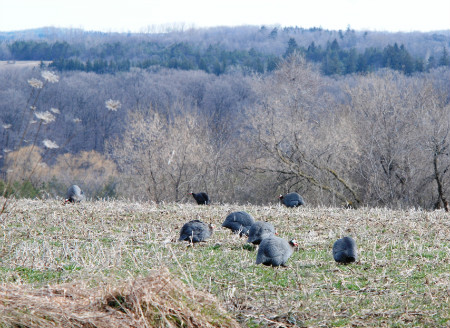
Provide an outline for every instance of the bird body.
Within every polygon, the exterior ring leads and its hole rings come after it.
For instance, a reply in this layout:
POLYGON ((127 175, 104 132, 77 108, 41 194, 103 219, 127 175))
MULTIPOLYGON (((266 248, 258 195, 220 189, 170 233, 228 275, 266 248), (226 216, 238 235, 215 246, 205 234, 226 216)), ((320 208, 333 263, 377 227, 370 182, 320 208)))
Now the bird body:
POLYGON ((66 196, 65 202, 73 202, 71 203, 77 202, 81 202, 85 197, 83 192, 79 186, 77 185, 73 185, 69 187, 67 191, 66 196))
POLYGON ((198 205, 208 205, 210 202, 209 196, 204 192, 196 193, 191 192, 190 194, 193 196, 196 201, 198 205))
POLYGON ((249 230, 248 238, 247 242, 255 244, 255 245, 259 245, 263 239, 267 238, 275 234, 275 229, 271 223, 267 222, 260 221, 256 221, 256 222, 252 224, 249 230))
POLYGON ((303 205, 305 205, 305 203, 302 197, 298 193, 294 192, 284 195, 280 195, 279 197, 283 204, 287 207, 295 207, 303 205))
POLYGON ((238 212, 233 212, 228 215, 222 225, 222 227, 231 229, 233 233, 239 233, 240 236, 244 235, 248 236, 250 228, 255 221, 251 215, 244 211, 236 211, 238 212))
POLYGON ((350 237, 345 237, 337 240, 333 245, 333 251, 332 249, 334 260, 339 263, 349 263, 357 261, 357 250, 355 241, 350 237))
POLYGON ((209 224, 209 225, 199 220, 193 220, 184 224, 180 232, 180 237, 178 241, 188 241, 192 243, 202 242, 209 238, 212 234, 213 230, 213 225, 209 224))
POLYGON ((269 266, 286 266, 287 261, 293 253, 295 245, 296 247, 298 243, 294 240, 289 241, 289 242, 282 238, 275 236, 271 236, 262 240, 259 247, 256 260, 256 264, 261 264, 269 266))

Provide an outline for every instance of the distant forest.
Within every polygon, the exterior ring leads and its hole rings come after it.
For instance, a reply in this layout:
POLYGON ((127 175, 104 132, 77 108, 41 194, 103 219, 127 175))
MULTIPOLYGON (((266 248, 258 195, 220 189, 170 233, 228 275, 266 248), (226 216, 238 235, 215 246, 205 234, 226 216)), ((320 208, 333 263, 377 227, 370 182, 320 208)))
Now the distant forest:
POLYGON ((208 192, 213 202, 266 204, 277 202, 280 194, 292 191, 300 192, 309 206, 376 206, 398 208, 419 207, 427 209, 449 208, 450 190, 450 70, 449 62, 450 31, 427 33, 396 33, 346 30, 338 31, 292 28, 243 26, 234 28, 185 29, 177 28, 145 33, 105 33, 49 28, 0 34, 0 193, 25 197, 62 197, 70 184, 79 184, 89 198, 121 197, 157 202, 192 202, 191 190, 208 192), (26 65, 25 60, 33 60, 32 65, 26 65))
POLYGON ((349 28, 345 31, 330 31, 319 28, 304 29, 300 28, 256 27, 211 29, 153 34, 106 34, 73 30, 53 30, 31 31, 27 34, 12 34, 0 33, 0 60, 18 60, 51 61, 50 67, 59 71, 82 71, 102 74, 106 73, 127 72, 133 67, 147 69, 163 67, 164 68, 187 70, 200 70, 218 75, 237 69, 247 73, 264 73, 273 71, 281 60, 296 52, 301 53, 308 61, 318 64, 323 75, 342 75, 356 73, 363 74, 376 71, 382 68, 388 68, 408 74, 427 71, 437 67, 450 65, 450 57, 448 51, 450 40, 448 33, 414 33, 397 35, 378 32, 357 32, 349 28), (423 49, 417 50, 417 42, 422 43, 423 49), (55 40, 55 34, 59 35, 59 39, 55 40))

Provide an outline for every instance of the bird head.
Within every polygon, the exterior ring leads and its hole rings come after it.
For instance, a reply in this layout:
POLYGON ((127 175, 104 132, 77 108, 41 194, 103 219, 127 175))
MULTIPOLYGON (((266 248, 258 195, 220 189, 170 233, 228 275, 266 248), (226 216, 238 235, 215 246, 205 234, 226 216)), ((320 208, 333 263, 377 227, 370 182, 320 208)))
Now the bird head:
POLYGON ((298 242, 294 239, 293 239, 289 241, 290 245, 293 247, 297 247, 298 246, 298 242))

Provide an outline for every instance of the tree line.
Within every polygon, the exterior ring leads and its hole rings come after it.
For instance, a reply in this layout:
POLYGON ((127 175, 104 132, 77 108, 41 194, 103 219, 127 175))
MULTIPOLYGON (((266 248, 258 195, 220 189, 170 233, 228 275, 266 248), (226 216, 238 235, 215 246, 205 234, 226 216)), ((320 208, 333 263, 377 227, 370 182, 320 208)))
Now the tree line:
MULTIPOLYGON (((426 60, 423 58, 415 58, 408 52, 403 44, 399 46, 396 42, 394 45, 387 45, 384 49, 370 48, 365 49, 363 53, 358 53, 354 48, 347 50, 341 49, 337 41, 336 40, 327 44, 325 48, 315 46, 314 42, 306 49, 300 49, 301 53, 305 54, 306 58, 321 65, 322 73, 326 75, 339 75, 357 73, 365 74, 369 72, 373 72, 383 68, 387 68, 403 72, 405 74, 409 75, 415 72, 423 72, 441 66, 450 66, 450 59, 447 48, 443 46, 441 55, 439 59, 431 56, 426 60)), ((290 45, 286 53, 289 54, 295 49, 295 46, 290 45)))
MULTIPOLYGON (((76 70, 99 73, 113 73, 119 71, 129 71, 132 66, 146 69, 153 66, 187 70, 200 70, 218 75, 225 73, 228 67, 239 68, 246 72, 257 73, 273 72, 282 57, 268 56, 258 53, 253 48, 249 51, 226 51, 217 46, 208 48, 207 53, 193 52, 188 45, 174 45, 173 48, 181 48, 185 51, 172 51, 161 54, 152 54, 150 59, 133 63, 129 60, 114 60, 96 59, 92 62, 89 60, 85 63, 77 59, 56 59, 49 66, 60 71, 71 70, 76 70)), ((364 74, 383 68, 388 68, 400 71, 409 75, 415 72, 423 72, 437 67, 450 65, 450 58, 447 48, 443 46, 441 56, 437 58, 431 56, 426 61, 422 58, 413 58, 402 44, 387 45, 384 49, 370 48, 359 54, 354 47, 349 50, 340 49, 338 42, 335 40, 324 47, 318 46, 313 42, 306 49, 297 46, 295 39, 290 39, 284 57, 290 56, 294 51, 305 55, 306 59, 319 64, 324 75, 342 75, 356 73, 364 74)))
MULTIPOLYGON (((198 43, 188 39, 182 42, 152 41, 120 39, 113 42, 102 42, 89 45, 82 43, 70 43, 66 41, 54 41, 18 40, 3 44, 0 48, 0 59, 51 61, 50 67, 62 71, 82 71, 102 74, 128 71, 134 67, 146 69, 161 67, 188 70, 200 70, 218 75, 223 74, 232 69, 238 69, 248 73, 265 73, 273 71, 281 60, 295 52, 303 54, 307 60, 317 63, 324 75, 340 75, 372 72, 386 67, 408 74, 426 71, 441 66, 450 66, 450 59, 446 43, 442 41, 439 53, 429 51, 422 55, 412 55, 405 45, 396 42, 380 47, 357 45, 354 31, 349 30, 344 33, 340 30, 337 38, 327 40, 325 44, 319 44, 314 40, 306 45, 298 45, 299 36, 290 37, 284 45, 284 50, 279 53, 270 48, 255 47, 234 49, 218 40, 210 44, 198 43)), ((281 32, 274 28, 265 38, 276 39, 281 32)))

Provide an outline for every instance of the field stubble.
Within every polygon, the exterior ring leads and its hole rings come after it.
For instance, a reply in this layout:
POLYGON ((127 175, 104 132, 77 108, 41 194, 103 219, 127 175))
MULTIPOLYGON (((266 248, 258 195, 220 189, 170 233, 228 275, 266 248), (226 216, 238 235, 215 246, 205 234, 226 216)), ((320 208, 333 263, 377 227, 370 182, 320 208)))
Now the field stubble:
MULTIPOLYGON (((52 286, 76 286, 85 292, 136 281, 160 272, 180 280, 174 287, 183 285, 212 294, 224 308, 243 326, 251 327, 342 326, 404 327, 413 326, 445 327, 450 325, 450 216, 441 211, 430 212, 418 210, 396 211, 384 209, 349 209, 304 207, 291 209, 280 206, 224 205, 200 206, 192 204, 156 204, 125 201, 100 201, 63 205, 59 200, 15 200, 0 218, 0 279, 3 289, 11 293, 18 288, 26 288, 28 293, 52 286), (257 219, 273 222, 280 237, 298 240, 299 246, 288 262, 288 268, 274 268, 255 265, 256 249, 220 225, 228 213, 244 209, 257 219), (182 225, 193 218, 216 225, 213 235, 207 242, 188 247, 186 242, 176 242, 182 225), (352 236, 358 245, 359 262, 349 265, 337 265, 332 258, 331 250, 334 240, 347 235, 352 236)), ((171 326, 163 321, 160 326, 171 326)))

